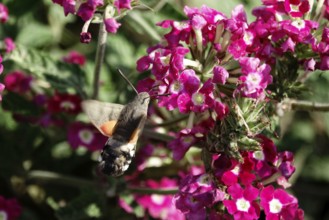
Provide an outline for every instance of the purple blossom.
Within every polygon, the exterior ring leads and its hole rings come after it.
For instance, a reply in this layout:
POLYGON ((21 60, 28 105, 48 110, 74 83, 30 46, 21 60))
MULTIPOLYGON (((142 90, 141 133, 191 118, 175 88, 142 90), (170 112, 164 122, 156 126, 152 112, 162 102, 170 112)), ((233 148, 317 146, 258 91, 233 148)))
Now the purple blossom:
POLYGON ((4 89, 5 89, 5 85, 1 83, 0 84, 0 101, 2 101, 2 96, 1 95, 4 89))
POLYGON ((173 47, 178 46, 180 41, 188 41, 189 36, 192 29, 191 25, 186 21, 178 22, 179 21, 166 20, 164 21, 157 24, 157 25, 163 28, 167 28, 171 27, 172 28, 170 32, 164 35, 164 36, 168 43, 169 47, 173 47))
POLYGON ((5 23, 8 19, 9 15, 8 14, 8 9, 4 4, 0 3, 0 21, 1 23, 5 23))
POLYGON ((82 18, 82 20, 86 21, 90 20, 93 16, 95 11, 96 11, 96 8, 92 5, 88 4, 88 2, 84 3, 82 3, 79 8, 77 12, 77 15, 82 18))
POLYGON ((8 53, 12 52, 15 48, 16 46, 14 42, 11 38, 8 37, 4 39, 5 49, 6 49, 6 53, 8 53))
MULTIPOLYGON (((147 210, 151 217, 158 219, 162 219, 167 220, 167 219, 176 220, 182 220, 185 218, 180 211, 176 209, 172 201, 174 196, 170 195, 163 195, 153 194, 151 195, 140 195, 136 196, 136 202, 140 205, 146 210, 147 210)), ((177 181, 165 177, 158 181, 151 180, 147 180, 143 183, 147 188, 154 189, 174 189, 177 185, 177 181)))
POLYGON ((75 0, 63 0, 62 5, 64 9, 64 13, 66 17, 69 13, 73 14, 77 11, 76 10, 75 8, 76 4, 75 0))
POLYGON ((90 42, 92 38, 91 33, 89 32, 81 32, 80 35, 80 42, 82 43, 86 43, 86 44, 90 43, 90 42))
POLYGON ((116 33, 118 29, 121 25, 121 24, 116 21, 117 20, 113 18, 109 18, 104 20, 105 27, 107 32, 112 33, 116 33))
POLYGON ((284 3, 284 5, 285 11, 293 17, 301 17, 305 14, 310 11, 311 8, 308 0, 285 0, 284 3))
POLYGON ((0 53, 0 74, 3 72, 4 68, 2 64, 3 59, 0 53))
POLYGON ((228 72, 224 67, 220 66, 215 66, 213 69, 213 83, 225 84, 228 77, 229 77, 229 73, 228 72))
POLYGON ((114 5, 115 6, 116 6, 119 13, 120 13, 120 10, 124 8, 129 10, 132 9, 131 4, 131 0, 115 0, 114 5))
POLYGON ((196 92, 199 87, 200 83, 200 80, 196 75, 194 71, 190 69, 187 69, 180 73, 177 79, 172 79, 171 82, 166 81, 162 81, 163 83, 159 85, 163 85, 164 92, 169 92, 170 95, 161 97, 159 99, 159 106, 164 106, 169 110, 171 110, 178 107, 178 103, 180 96, 186 93, 192 94, 192 93, 196 92))
POLYGON ((204 219, 206 216, 205 208, 210 206, 214 203, 219 201, 223 201, 225 194, 224 192, 217 188, 215 184, 212 180, 211 175, 207 174, 204 174, 195 176, 190 175, 186 176, 182 181, 179 188, 179 193, 175 195, 174 200, 175 205, 177 209, 181 210, 186 216, 198 216, 203 215, 200 219, 204 219))
POLYGON ((22 210, 21 206, 16 199, 12 198, 13 199, 7 199, 0 195, 0 215, 1 219, 12 220, 18 219, 22 212, 22 210))
POLYGON ((205 82, 201 88, 195 91, 196 87, 193 87, 193 89, 188 91, 186 91, 179 96, 177 100, 178 108, 181 112, 186 113, 191 111, 196 112, 203 112, 208 109, 212 107, 214 103, 213 90, 214 86, 210 78, 209 80, 205 82))
POLYGON ((272 83, 272 76, 270 75, 270 71, 271 69, 269 65, 265 64, 260 65, 260 60, 257 58, 252 58, 244 57, 239 60, 241 66, 241 70, 243 74, 239 79, 241 83, 240 84, 237 90, 241 92, 243 96, 253 98, 260 98, 260 99, 264 98, 264 91, 266 88, 268 84, 272 83))
POLYGON ((185 129, 181 130, 175 139, 168 144, 168 146, 173 152, 173 158, 176 160, 181 160, 192 145, 196 142, 197 138, 193 134, 191 129, 185 129))
POLYGON ((68 55, 64 57, 63 56, 63 61, 67 63, 75 64, 83 66, 85 64, 86 60, 85 56, 82 54, 76 51, 70 51, 68 55))
POLYGON ((15 93, 23 94, 31 90, 31 84, 33 80, 33 77, 24 73, 20 71, 16 71, 6 74, 6 75, 4 79, 4 83, 8 91, 17 92, 15 93))

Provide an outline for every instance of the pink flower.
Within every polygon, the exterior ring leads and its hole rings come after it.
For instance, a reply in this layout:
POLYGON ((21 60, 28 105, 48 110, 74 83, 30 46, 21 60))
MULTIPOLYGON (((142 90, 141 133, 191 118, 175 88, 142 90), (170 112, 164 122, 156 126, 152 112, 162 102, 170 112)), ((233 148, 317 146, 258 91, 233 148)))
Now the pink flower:
POLYGON ((291 15, 293 17, 301 17, 311 9, 310 5, 308 0, 285 0, 284 2, 284 6, 287 13, 291 15))
POLYGON ((80 42, 82 43, 86 43, 86 44, 90 43, 90 42, 92 38, 91 33, 89 32, 81 32, 80 35, 80 42))
POLYGON ((116 33, 118 29, 121 25, 121 24, 116 21, 117 20, 113 18, 109 18, 104 20, 106 31, 110 33, 116 33))
POLYGON ((81 112, 81 99, 78 95, 70 94, 62 94, 56 93, 54 96, 50 97, 47 103, 47 107, 48 111, 52 113, 56 113, 65 112, 69 114, 76 114, 81 112))
POLYGON ((244 96, 252 98, 260 98, 260 99, 264 98, 264 91, 266 88, 268 84, 272 83, 272 77, 270 74, 271 69, 269 65, 265 64, 260 64, 260 60, 257 58, 255 58, 244 57, 239 60, 241 66, 241 70, 243 74, 239 79, 241 82, 239 88, 238 86, 238 91, 241 91, 243 95, 244 96))
POLYGON ((81 20, 87 21, 92 18, 96 10, 96 9, 97 8, 92 5, 88 4, 88 2, 84 2, 86 3, 82 3, 79 8, 77 12, 77 15, 83 19, 81 20))
POLYGON ((209 80, 205 82, 201 88, 196 91, 192 93, 190 91, 182 93, 178 98, 177 101, 180 112, 185 113, 192 111, 195 112, 203 112, 208 109, 212 107, 213 107, 214 102, 213 91, 214 86, 210 78, 209 80))
POLYGON ((225 84, 227 79, 229 76, 229 74, 225 68, 221 66, 215 66, 213 69, 213 83, 225 84))
POLYGON ((17 92, 15 93, 23 94, 30 90, 31 88, 31 83, 33 79, 32 76, 27 75, 24 73, 19 71, 15 71, 7 74, 4 79, 4 83, 8 91, 17 92))
POLYGON ((219 201, 223 201, 225 194, 224 192, 217 188, 215 182, 213 182, 211 175, 207 174, 203 174, 194 176, 190 175, 186 176, 181 182, 178 194, 175 195, 174 200, 175 205, 177 209, 181 210, 186 216, 189 219, 196 217, 198 217, 197 219, 206 219, 206 210, 205 212, 206 207, 211 207, 215 203, 219 201))
POLYGON ((8 10, 6 6, 4 4, 0 3, 0 21, 1 23, 5 23, 8 19, 8 10))
POLYGON ((18 219, 18 218, 21 214, 21 207, 19 203, 18 203, 16 199, 6 199, 2 196, 0 194, 0 219, 13 220, 18 219))
POLYGON ((67 56, 63 57, 63 61, 67 63, 70 63, 79 65, 83 66, 85 64, 86 60, 85 56, 82 54, 76 51, 71 51, 67 56))
POLYGON ((80 146, 86 147, 88 150, 93 151, 101 150, 105 143, 107 138, 95 129, 93 125, 89 124, 85 124, 80 122, 75 122, 70 125, 68 129, 68 141, 72 148, 75 149, 79 147, 80 146))
POLYGON ((127 9, 131 10, 129 9, 133 8, 131 6, 131 0, 115 0, 114 5, 115 6, 116 6, 119 13, 120 13, 120 10, 124 8, 127 9))
POLYGON ((0 75, 2 73, 4 68, 2 64, 2 60, 3 60, 2 56, 0 54, 0 75))
MULTIPOLYGON (((172 202, 173 196, 171 195, 165 195, 154 194, 150 195, 144 195, 136 196, 136 202, 140 205, 146 210, 147 210, 151 217, 156 219, 173 220, 182 220, 185 218, 180 211, 176 209, 172 202)), ((172 189, 177 187, 177 181, 165 177, 160 180, 160 182, 152 180, 146 180, 144 184, 147 188, 154 189, 172 189)))
POLYGON ((197 138, 193 134, 191 129, 185 129, 181 130, 175 139, 168 144, 168 146, 173 152, 173 158, 176 160, 181 160, 192 145, 196 142, 197 138))
POLYGON ((227 209, 229 213, 233 215, 235 220, 247 220, 258 219, 260 213, 260 209, 258 204, 255 201, 258 196, 259 192, 258 189, 250 185, 244 189, 243 190, 239 184, 234 184, 236 185, 233 185, 228 188, 228 192, 231 196, 231 200, 224 200, 223 203, 227 209))
POLYGON ((5 89, 5 85, 1 83, 0 84, 0 101, 2 101, 2 96, 1 95, 4 89, 5 89))
POLYGON ((267 186, 261 191, 260 198, 260 204, 263 208, 266 215, 266 220, 273 220, 284 219, 299 220, 304 219, 302 210, 298 209, 298 202, 296 198, 290 195, 285 191, 282 189, 276 189, 275 190, 273 186, 267 186))
POLYGON ((14 50, 16 46, 14 42, 11 38, 8 37, 4 39, 5 49, 6 49, 6 53, 9 53, 14 50))

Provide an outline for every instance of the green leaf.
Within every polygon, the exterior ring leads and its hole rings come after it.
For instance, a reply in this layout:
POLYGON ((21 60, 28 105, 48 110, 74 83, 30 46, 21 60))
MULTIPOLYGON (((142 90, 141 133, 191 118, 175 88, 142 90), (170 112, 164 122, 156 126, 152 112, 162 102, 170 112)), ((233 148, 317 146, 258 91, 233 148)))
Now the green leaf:
POLYGON ((20 30, 19 34, 16 39, 16 43, 22 44, 31 47, 38 47, 42 46, 47 45, 55 39, 53 35, 48 26, 35 22, 34 23, 30 23, 26 25, 20 30))
POLYGON ((17 45, 16 49, 6 58, 14 62, 22 68, 28 71, 32 74, 40 78, 46 79, 54 88, 61 91, 65 91, 69 88, 74 88, 80 95, 84 96, 83 86, 85 83, 85 73, 78 65, 70 64, 65 63, 60 60, 55 60, 48 54, 44 52, 32 49, 29 49, 21 45, 17 45))

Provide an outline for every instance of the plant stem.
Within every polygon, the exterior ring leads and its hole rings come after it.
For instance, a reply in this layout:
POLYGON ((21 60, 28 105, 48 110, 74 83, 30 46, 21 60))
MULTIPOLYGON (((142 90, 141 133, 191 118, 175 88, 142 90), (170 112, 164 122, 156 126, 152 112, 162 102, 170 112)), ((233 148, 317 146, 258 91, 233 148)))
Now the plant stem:
POLYGON ((283 107, 285 107, 287 109, 298 110, 317 111, 329 111, 329 103, 321 103, 310 101, 298 100, 294 100, 288 99, 283 101, 283 107))
POLYGON ((134 193, 151 194, 156 194, 167 195, 174 194, 178 192, 178 188, 168 189, 156 189, 140 187, 127 187, 127 190, 130 192, 134 193))
POLYGON ((95 62, 94 74, 93 91, 92 97, 93 99, 97 99, 98 98, 99 86, 100 74, 102 65, 104 61, 105 49, 106 48, 107 32, 105 28, 105 24, 102 22, 101 24, 100 22, 99 30, 97 48, 95 62))
POLYGON ((35 171, 30 171, 27 175, 27 179, 31 181, 33 181, 56 184, 61 185, 68 185, 74 187, 78 186, 81 187, 95 187, 96 185, 94 182, 79 178, 68 176, 53 172, 48 171, 34 170, 35 171))

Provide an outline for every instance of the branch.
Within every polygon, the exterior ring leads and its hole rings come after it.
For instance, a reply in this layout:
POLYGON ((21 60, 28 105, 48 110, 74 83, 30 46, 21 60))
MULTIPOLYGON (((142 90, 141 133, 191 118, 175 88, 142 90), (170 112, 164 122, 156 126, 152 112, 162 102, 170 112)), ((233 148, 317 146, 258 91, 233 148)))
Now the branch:
POLYGON ((96 183, 94 182, 79 178, 69 176, 60 174, 58 173, 47 171, 36 170, 34 171, 30 171, 27 175, 27 179, 30 180, 38 182, 49 183, 61 185, 76 187, 78 186, 81 187, 96 187, 96 183))
POLYGON ((149 194, 158 194, 165 195, 176 194, 178 192, 178 188, 168 189, 154 189, 150 188, 136 187, 127 187, 127 190, 130 192, 134 193, 149 194))
POLYGON ((283 110, 298 110, 315 111, 329 111, 329 103, 321 103, 310 101, 299 100, 285 99, 281 104, 282 111, 283 110))

